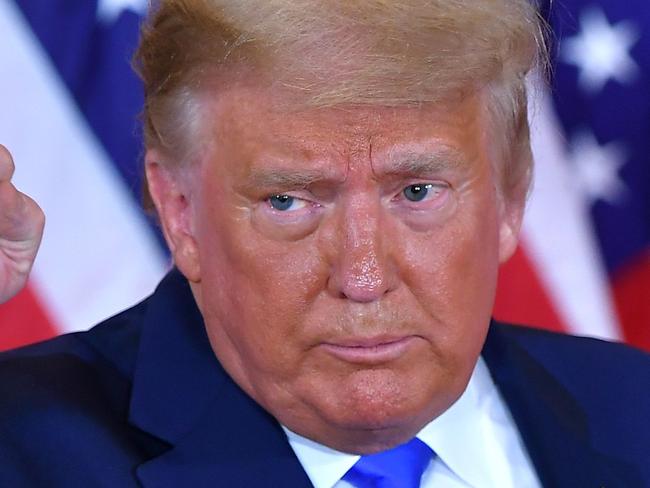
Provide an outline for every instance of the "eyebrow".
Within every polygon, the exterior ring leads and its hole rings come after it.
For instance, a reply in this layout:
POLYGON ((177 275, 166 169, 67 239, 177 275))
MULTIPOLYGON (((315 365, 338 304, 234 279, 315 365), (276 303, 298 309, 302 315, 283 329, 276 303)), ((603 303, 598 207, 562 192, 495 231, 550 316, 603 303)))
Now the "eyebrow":
MULTIPOLYGON (((387 176, 400 176, 409 175, 415 177, 435 174, 455 169, 461 166, 464 159, 459 151, 449 148, 444 148, 431 152, 401 152, 391 155, 385 169, 380 169, 376 174, 387 176)), ((261 188, 275 188, 286 190, 307 188, 318 183, 343 181, 346 177, 338 177, 333 171, 289 168, 285 167, 275 168, 261 167, 252 169, 247 176, 245 185, 261 188)))
POLYGON ((457 169, 463 165, 464 158, 459 151, 449 148, 445 148, 433 152, 419 153, 406 153, 402 152, 391 155, 388 164, 378 172, 383 175, 394 176, 410 175, 415 176, 430 175, 457 169))
POLYGON ((251 171, 247 178, 247 184, 259 187, 266 188, 296 189, 305 188, 316 183, 326 181, 331 181, 335 179, 333 175, 322 172, 324 171, 303 169, 299 170, 288 168, 259 168, 251 171))

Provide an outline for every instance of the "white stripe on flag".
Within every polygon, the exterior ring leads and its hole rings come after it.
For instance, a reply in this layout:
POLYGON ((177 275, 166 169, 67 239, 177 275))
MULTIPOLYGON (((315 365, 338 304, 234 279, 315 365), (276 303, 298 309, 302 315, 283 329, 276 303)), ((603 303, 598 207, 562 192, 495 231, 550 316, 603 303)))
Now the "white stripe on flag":
POLYGON ((167 267, 164 256, 104 150, 84 120, 37 39, 12 1, 2 1, 0 5, 0 31, 2 35, 0 46, 0 142, 6 144, 14 154, 17 165, 15 181, 18 186, 37 200, 46 213, 47 223, 43 243, 32 274, 32 281, 41 300, 58 325, 65 331, 85 329, 108 316, 131 305, 152 291, 167 267))
POLYGON ((531 134, 535 165, 534 189, 528 205, 523 227, 523 243, 534 263, 539 275, 556 307, 574 334, 611 339, 620 339, 621 335, 615 314, 606 273, 600 255, 592 227, 588 204, 582 196, 571 174, 565 142, 548 93, 532 84, 530 92, 535 94, 531 100, 531 134))

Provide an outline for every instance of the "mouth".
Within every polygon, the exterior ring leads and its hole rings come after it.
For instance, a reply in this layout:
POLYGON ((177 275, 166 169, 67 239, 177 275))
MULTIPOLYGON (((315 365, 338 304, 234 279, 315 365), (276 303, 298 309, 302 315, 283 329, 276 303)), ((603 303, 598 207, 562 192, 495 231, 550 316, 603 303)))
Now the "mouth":
POLYGON ((393 361, 398 359, 407 353, 415 346, 418 340, 418 336, 410 335, 411 336, 393 337, 361 338, 354 338, 331 342, 322 343, 320 347, 328 353, 341 360, 352 363, 367 364, 378 364, 393 361))

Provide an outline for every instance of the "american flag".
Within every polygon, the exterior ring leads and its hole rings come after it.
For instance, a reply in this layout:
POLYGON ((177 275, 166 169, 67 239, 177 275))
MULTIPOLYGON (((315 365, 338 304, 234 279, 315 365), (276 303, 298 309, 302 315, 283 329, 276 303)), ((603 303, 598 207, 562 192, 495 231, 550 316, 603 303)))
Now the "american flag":
MULTIPOLYGON (((43 243, 27 288, 9 303, 0 306, 0 348, 5 349, 71 331, 82 330, 147 296, 170 265, 159 233, 140 209, 141 167, 141 139, 137 118, 142 102, 141 88, 129 65, 148 0, 3 0, 0 4, 0 141, 12 150, 17 164, 15 184, 42 204, 48 219, 43 243)), ((650 64, 650 4, 645 0, 556 0, 544 9, 554 33, 551 44, 555 59, 550 87, 531 77, 531 121, 536 162, 535 187, 528 205, 519 251, 501 271, 495 315, 501 319, 584 335, 623 340, 650 350, 650 64)))

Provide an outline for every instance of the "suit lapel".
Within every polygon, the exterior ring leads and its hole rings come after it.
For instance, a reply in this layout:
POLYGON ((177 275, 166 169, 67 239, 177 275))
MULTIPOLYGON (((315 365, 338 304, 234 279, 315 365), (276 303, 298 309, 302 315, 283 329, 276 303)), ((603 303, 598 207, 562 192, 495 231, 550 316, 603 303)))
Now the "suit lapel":
POLYGON ((285 435, 278 423, 242 391, 227 375, 213 354, 199 313, 186 280, 176 271, 172 271, 163 281, 151 299, 144 321, 140 350, 135 371, 129 419, 131 423, 169 444, 169 450, 139 466, 136 475, 144 487, 211 486, 281 486, 310 487, 310 482, 288 443, 285 435))
POLYGON ((235 487, 272 486, 311 487, 310 482, 289 445, 281 428, 275 420, 247 397, 233 382, 224 387, 216 399, 212 402, 190 432, 177 442, 173 448, 163 455, 139 467, 137 474, 144 487, 176 487, 180 486, 203 487, 216 487, 220 486, 235 487))
POLYGON ((506 402, 517 426, 543 486, 552 487, 618 488, 636 486, 633 474, 622 461, 609 457, 593 449, 590 442, 590 427, 586 416, 581 406, 553 375, 520 344, 513 340, 513 333, 506 327, 493 324, 482 353, 495 382, 506 402))

